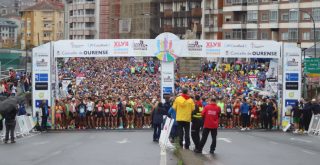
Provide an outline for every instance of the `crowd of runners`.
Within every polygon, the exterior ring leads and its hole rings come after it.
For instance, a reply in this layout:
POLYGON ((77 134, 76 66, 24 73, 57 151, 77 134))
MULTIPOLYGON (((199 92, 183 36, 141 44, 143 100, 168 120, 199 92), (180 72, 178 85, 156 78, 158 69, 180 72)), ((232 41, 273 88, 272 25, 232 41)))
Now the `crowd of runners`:
MULTIPOLYGON (((54 110, 55 129, 99 129, 150 128, 152 123, 152 113, 160 101, 160 65, 159 61, 152 59, 147 59, 137 60, 133 58, 70 58, 59 61, 58 70, 60 83, 59 86, 59 92, 62 97, 56 99, 54 110), (65 78, 71 80, 67 87, 63 87, 62 82, 65 78), (78 77, 86 77, 77 82, 78 77)), ((175 87, 176 95, 180 93, 182 88, 187 88, 190 92, 191 98, 199 97, 198 103, 205 106, 209 97, 213 95, 218 98, 218 104, 221 108, 221 122, 220 126, 224 128, 239 128, 243 129, 258 128, 266 128, 271 129, 277 127, 278 107, 275 97, 260 96, 258 92, 252 91, 254 85, 257 88, 263 88, 266 81, 266 73, 268 69, 268 63, 260 63, 256 62, 248 63, 231 63, 227 64, 221 63, 218 65, 213 62, 207 62, 202 65, 202 74, 176 77, 175 87), (241 117, 241 107, 242 103, 248 105, 247 118, 241 117), (255 85, 250 81, 249 76, 254 76, 258 78, 255 85)), ((174 97, 166 98, 164 105, 166 116, 171 106, 174 97)))

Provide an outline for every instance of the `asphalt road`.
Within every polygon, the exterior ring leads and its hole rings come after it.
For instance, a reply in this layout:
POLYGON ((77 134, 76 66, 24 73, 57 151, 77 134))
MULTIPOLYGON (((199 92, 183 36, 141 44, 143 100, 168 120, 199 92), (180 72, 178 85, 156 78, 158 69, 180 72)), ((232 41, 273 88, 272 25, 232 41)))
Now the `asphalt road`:
POLYGON ((136 165, 134 164, 150 165, 159 164, 160 160, 160 149, 158 144, 152 142, 152 135, 150 131, 129 132, 127 131, 117 132, 95 131, 77 132, 50 133, 46 133, 30 137, 19 139, 16 144, 0 144, 0 165, 58 165, 69 165, 73 164, 78 165, 104 165, 108 164, 113 165, 136 165))
MULTIPOLYGON (((220 131, 218 134, 218 139, 216 151, 214 156, 207 154, 209 150, 209 146, 211 143, 211 138, 208 138, 207 144, 204 150, 203 156, 207 158, 204 164, 219 165, 232 165, 236 164, 245 165, 313 165, 320 163, 320 137, 309 136, 305 135, 295 135, 290 133, 276 132, 253 131, 251 132, 229 131, 220 131)), ((195 157, 200 155, 192 153, 195 157)))
MULTIPOLYGON (((68 165, 72 164, 79 165, 103 165, 107 164, 114 165, 156 165, 160 164, 160 149, 158 144, 152 142, 152 131, 83 131, 65 132, 45 133, 31 137, 19 138, 16 144, 0 144, 0 165, 18 165, 22 164, 33 165, 68 165)), ((208 154, 211 138, 209 138, 202 155, 193 153, 192 151, 188 151, 190 157, 200 157, 204 158, 204 164, 217 165, 233 165, 237 164, 244 165, 308 165, 319 164, 320 160, 320 137, 315 137, 299 135, 294 135, 289 133, 256 131, 246 132, 241 132, 236 130, 228 131, 218 131, 218 141, 215 156, 208 154)), ((172 159, 172 155, 168 154, 167 161, 169 165, 176 164, 176 160, 172 159)), ((197 165, 200 163, 191 163, 197 165)))

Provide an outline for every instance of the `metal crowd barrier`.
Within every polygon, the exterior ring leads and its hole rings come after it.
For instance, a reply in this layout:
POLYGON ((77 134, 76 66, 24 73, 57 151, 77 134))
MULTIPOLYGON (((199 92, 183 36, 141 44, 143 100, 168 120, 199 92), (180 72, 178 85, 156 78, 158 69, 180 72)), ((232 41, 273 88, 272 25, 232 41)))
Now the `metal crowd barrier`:
MULTIPOLYGON (((23 136, 22 137, 30 135, 31 132, 32 134, 33 128, 36 126, 35 121, 32 116, 21 115, 23 116, 18 116, 17 115, 16 120, 15 137, 19 136, 23 136)), ((5 134, 6 130, 5 125, 5 118, 3 121, 3 129, 1 133, 0 134, 0 138, 3 139, 5 138, 5 134)))
POLYGON ((313 115, 312 117, 308 131, 308 134, 311 135, 318 135, 319 137, 320 133, 320 114, 316 115, 313 115))

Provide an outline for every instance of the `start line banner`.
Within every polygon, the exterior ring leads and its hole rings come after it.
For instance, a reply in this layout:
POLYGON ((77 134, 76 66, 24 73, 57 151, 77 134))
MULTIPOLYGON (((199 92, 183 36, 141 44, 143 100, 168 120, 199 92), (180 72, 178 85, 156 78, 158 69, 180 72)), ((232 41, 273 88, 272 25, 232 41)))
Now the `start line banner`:
POLYGON ((281 44, 277 42, 273 41, 249 40, 179 40, 171 38, 166 38, 166 40, 152 39, 116 39, 94 40, 61 40, 54 43, 54 57, 57 58, 80 57, 129 57, 133 56, 137 57, 155 57, 163 52, 168 52, 172 53, 178 57, 215 57, 238 58, 280 58, 281 44))

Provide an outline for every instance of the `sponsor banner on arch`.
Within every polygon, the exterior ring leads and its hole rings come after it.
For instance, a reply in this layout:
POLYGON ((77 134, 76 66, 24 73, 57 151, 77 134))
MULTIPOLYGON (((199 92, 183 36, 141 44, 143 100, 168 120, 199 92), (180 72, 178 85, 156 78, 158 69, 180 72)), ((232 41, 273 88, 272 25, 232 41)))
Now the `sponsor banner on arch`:
POLYGON ((54 43, 55 51, 55 57, 125 57, 136 56, 153 57, 162 55, 167 52, 178 57, 214 57, 237 58, 280 58, 280 44, 274 41, 265 41, 249 40, 245 41, 241 40, 230 40, 226 41, 218 40, 173 40, 169 39, 160 40, 156 39, 126 39, 104 40, 61 40, 54 43))

